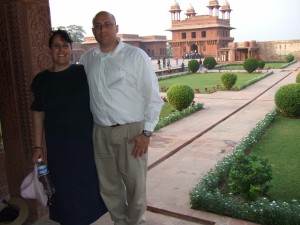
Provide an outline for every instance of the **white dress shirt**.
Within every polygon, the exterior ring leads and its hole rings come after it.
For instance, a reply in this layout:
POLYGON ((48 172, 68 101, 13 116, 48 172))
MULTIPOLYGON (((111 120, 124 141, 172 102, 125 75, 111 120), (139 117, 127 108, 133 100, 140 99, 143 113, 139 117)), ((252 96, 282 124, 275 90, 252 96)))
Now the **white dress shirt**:
POLYGON ((119 43, 115 49, 108 53, 102 52, 99 47, 91 49, 80 58, 80 63, 84 65, 88 80, 90 91, 90 101, 91 109, 94 118, 94 122, 102 126, 109 126, 117 124, 123 124, 144 121, 144 130, 153 131, 158 121, 163 102, 159 94, 159 90, 158 81, 150 60, 146 53, 141 49, 127 44, 118 39, 119 43))

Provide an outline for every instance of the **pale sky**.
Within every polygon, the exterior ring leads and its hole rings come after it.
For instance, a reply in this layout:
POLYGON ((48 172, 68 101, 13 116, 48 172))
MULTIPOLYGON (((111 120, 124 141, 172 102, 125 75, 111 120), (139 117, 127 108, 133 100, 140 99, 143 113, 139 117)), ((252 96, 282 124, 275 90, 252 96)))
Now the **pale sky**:
MULTIPOLYGON (((171 32, 165 30, 171 27, 171 15, 169 11, 171 6, 175 0, 89 0, 79 1, 69 0, 49 0, 50 5, 51 19, 52 27, 74 25, 82 26, 86 32, 86 36, 93 36, 91 30, 93 17, 97 12, 105 10, 110 12, 115 15, 119 29, 119 34, 137 34, 141 36, 150 35, 164 35, 171 40, 171 32)), ((231 33, 231 37, 234 37, 236 42, 255 40, 260 41, 287 40, 300 40, 300 34, 299 24, 300 18, 300 0, 228 0, 232 10, 231 15, 231 26, 235 28, 231 33)), ((209 11, 207 7, 209 0, 177 0, 181 10, 181 19, 185 19, 185 13, 190 4, 193 6, 197 15, 208 15, 209 11)), ((226 0, 218 0, 221 7, 226 0)))

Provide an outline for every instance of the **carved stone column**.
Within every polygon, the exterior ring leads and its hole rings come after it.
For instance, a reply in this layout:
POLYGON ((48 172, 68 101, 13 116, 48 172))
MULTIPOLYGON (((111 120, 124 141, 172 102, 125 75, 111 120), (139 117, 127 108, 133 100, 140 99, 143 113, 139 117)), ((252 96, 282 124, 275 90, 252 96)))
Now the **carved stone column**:
MULTIPOLYGON (((32 124, 30 106, 32 99, 30 91, 30 84, 35 74, 41 70, 50 66, 51 60, 48 48, 48 39, 51 30, 49 0, 0 0, 0 28, 1 32, 0 39, 0 51, 1 55, 0 64, 0 119, 2 128, 5 159, 5 165, 8 187, 10 196, 18 196, 21 183, 24 178, 32 167, 31 157, 33 153, 32 130, 32 124)), ((48 212, 45 207, 41 207, 36 201, 28 201, 31 211, 31 216, 37 218, 44 215, 48 212)))

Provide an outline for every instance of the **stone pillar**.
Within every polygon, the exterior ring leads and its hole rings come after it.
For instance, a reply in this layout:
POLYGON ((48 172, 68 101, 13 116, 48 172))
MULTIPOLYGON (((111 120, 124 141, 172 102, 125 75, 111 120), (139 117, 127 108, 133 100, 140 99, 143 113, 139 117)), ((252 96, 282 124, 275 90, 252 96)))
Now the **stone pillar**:
POLYGON ((229 60, 228 58, 229 62, 233 62, 236 61, 235 52, 235 50, 234 49, 230 49, 229 52, 229 60))
MULTIPOLYGON (((8 192, 10 196, 20 196, 20 184, 24 178, 32 168, 31 157, 33 153, 32 128, 32 123, 30 107, 32 99, 30 91, 30 86, 32 79, 37 72, 50 66, 51 62, 50 54, 47 43, 51 29, 49 2, 48 0, 0 0, 0 27, 1 31, 0 40, 0 51, 1 55, 0 64, 0 118, 3 138, 5 171, 7 179, 8 192)), ((47 208, 43 207, 33 200, 28 201, 31 212, 31 218, 38 218, 47 214, 47 208)))

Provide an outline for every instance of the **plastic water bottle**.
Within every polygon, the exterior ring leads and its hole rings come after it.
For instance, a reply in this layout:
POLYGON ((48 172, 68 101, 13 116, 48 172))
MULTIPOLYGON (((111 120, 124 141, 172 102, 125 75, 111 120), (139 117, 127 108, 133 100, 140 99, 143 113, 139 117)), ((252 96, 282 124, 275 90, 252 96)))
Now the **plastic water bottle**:
POLYGON ((42 158, 39 158, 37 164, 37 168, 38 172, 39 180, 43 185, 44 191, 48 198, 47 205, 49 206, 54 204, 54 200, 53 195, 55 192, 55 188, 49 174, 49 171, 47 165, 43 162, 42 158))

